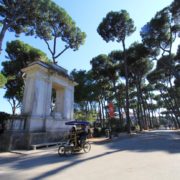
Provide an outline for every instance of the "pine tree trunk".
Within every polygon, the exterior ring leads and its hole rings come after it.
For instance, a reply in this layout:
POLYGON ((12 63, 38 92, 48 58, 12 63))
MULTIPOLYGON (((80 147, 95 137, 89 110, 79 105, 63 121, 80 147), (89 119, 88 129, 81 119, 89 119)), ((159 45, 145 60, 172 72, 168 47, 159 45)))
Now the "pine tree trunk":
POLYGON ((3 23, 3 26, 0 33, 0 55, 2 51, 2 45, 5 34, 8 28, 7 24, 6 26, 5 23, 3 23))
POLYGON ((175 94, 173 85, 172 86, 171 79, 169 79, 169 83, 172 91, 172 93, 170 94, 168 91, 169 95, 170 95, 170 97, 172 97, 174 99, 174 105, 178 115, 180 117, 180 111, 179 111, 180 104, 178 102, 177 98, 176 97, 178 97, 178 95, 177 94, 175 94), (171 95, 172 94, 172 95, 171 95))
POLYGON ((160 90, 161 96, 163 99, 165 103, 169 110, 171 110, 172 115, 176 116, 175 117, 176 123, 177 121, 178 128, 180 128, 180 123, 178 119, 178 117, 175 111, 174 110, 172 102, 170 101, 166 98, 164 98, 162 90, 160 90))
POLYGON ((128 133, 131 133, 131 122, 129 114, 129 84, 128 71, 127 58, 125 44, 125 40, 122 40, 123 49, 124 53, 124 59, 125 73, 126 87, 125 86, 126 98, 126 110, 125 108, 126 113, 126 117, 127 125, 128 133))
POLYGON ((138 123, 140 127, 140 131, 144 130, 143 129, 142 124, 142 119, 141 121, 142 116, 140 116, 140 110, 141 112, 140 107, 140 95, 138 86, 136 83, 137 93, 137 101, 138 99, 137 106, 137 113, 138 123))
POLYGON ((99 106, 98 110, 99 108, 99 117, 101 123, 102 121, 102 117, 101 110, 101 106, 100 99, 98 102, 99 106))
POLYGON ((123 121, 122 114, 120 108, 120 102, 119 95, 116 90, 116 88, 115 81, 113 81, 113 87, 115 90, 114 91, 117 102, 118 108, 118 112, 121 125, 123 125, 123 121))

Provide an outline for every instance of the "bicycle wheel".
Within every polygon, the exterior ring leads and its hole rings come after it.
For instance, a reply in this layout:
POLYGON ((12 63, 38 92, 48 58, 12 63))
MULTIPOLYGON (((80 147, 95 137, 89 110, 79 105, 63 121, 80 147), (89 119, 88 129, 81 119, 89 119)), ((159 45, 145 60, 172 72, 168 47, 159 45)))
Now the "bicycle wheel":
POLYGON ((60 156, 65 154, 65 146, 59 146, 58 151, 58 153, 60 156))
POLYGON ((89 142, 85 142, 83 145, 83 149, 85 153, 87 153, 91 150, 91 146, 89 142))
POLYGON ((70 147, 66 147, 65 150, 65 155, 71 155, 72 153, 72 148, 70 147))

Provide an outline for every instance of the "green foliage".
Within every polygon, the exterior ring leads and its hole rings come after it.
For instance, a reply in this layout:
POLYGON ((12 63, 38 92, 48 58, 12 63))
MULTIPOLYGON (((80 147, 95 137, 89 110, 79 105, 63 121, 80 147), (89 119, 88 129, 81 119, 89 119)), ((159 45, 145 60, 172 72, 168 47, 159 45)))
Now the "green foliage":
POLYGON ((146 47, 142 44, 135 43, 130 46, 130 47, 127 51, 127 62, 129 67, 129 71, 132 76, 137 79, 142 79, 142 77, 146 75, 153 67, 153 63, 148 58, 150 53, 146 47))
POLYGON ((105 98, 106 101, 114 101, 114 103, 116 103, 118 111, 119 111, 120 105, 120 95, 121 93, 121 97, 123 93, 118 90, 121 88, 117 87, 119 78, 119 75, 121 71, 122 65, 122 61, 123 53, 120 51, 112 51, 108 56, 103 54, 96 57, 91 60, 92 70, 92 74, 95 81, 98 86, 102 88, 99 88, 98 91, 99 91, 98 100, 100 101, 105 98))
POLYGON ((174 0, 170 6, 170 10, 172 14, 173 19, 176 24, 178 24, 180 20, 180 1, 178 0, 174 0))
MULTIPOLYGON (((179 65, 179 46, 176 55, 172 55, 172 45, 177 39, 180 32, 180 25, 179 21, 180 13, 180 4, 178 0, 174 0, 172 4, 169 6, 156 13, 155 17, 142 28, 141 35, 144 44, 150 51, 154 50, 159 51, 156 55, 157 64, 155 69, 150 73, 148 74, 147 78, 150 83, 155 85, 156 90, 160 91, 160 95, 158 99, 155 99, 158 106, 153 109, 161 108, 165 108, 169 114, 168 118, 173 119, 174 124, 176 127, 180 127, 179 114, 180 113, 179 108, 180 104, 179 99, 178 88, 180 84, 179 65), (160 52, 161 52, 162 52, 161 56, 157 58, 160 52), (172 79, 174 81, 173 85, 172 79)), ((151 110, 153 108, 151 104, 151 110)))
POLYGON ((172 9, 170 5, 162 10, 156 13, 155 17, 150 20, 152 21, 149 22, 142 28, 141 33, 140 32, 144 44, 151 49, 155 49, 153 50, 159 49, 163 51, 163 55, 165 53, 169 53, 171 52, 172 44, 175 40, 177 36, 177 35, 180 31, 180 28, 179 23, 177 24, 174 17, 174 14, 172 14, 172 9))
POLYGON ((160 73, 162 72, 159 71, 153 71, 147 75, 147 79, 151 84, 155 84, 159 78, 160 77, 160 73))
POLYGON ((59 57, 65 51, 70 48, 74 50, 74 51, 79 49, 79 46, 83 44, 86 36, 86 34, 80 30, 72 19, 63 8, 60 7, 50 0, 10 0, 8 1, 4 0, 0 0, 0 12, 1 22, 2 26, 0 34, 0 50, 1 48, 3 39, 7 30, 11 32, 15 32, 17 35, 23 32, 27 35, 35 35, 41 39, 43 39, 47 45, 48 49, 52 56, 54 64, 56 63, 55 59, 59 57), (64 49, 60 52, 57 52, 57 48, 58 38, 61 38, 65 45, 64 49), (49 42, 51 40, 53 40, 53 46, 51 49, 49 42))
POLYGON ((112 62, 113 63, 117 65, 121 65, 122 62, 123 64, 124 59, 123 52, 120 50, 115 50, 111 52, 110 51, 109 55, 108 55, 112 62))
POLYGON ((118 12, 109 12, 103 20, 98 27, 97 31, 106 42, 112 41, 116 40, 117 42, 124 41, 126 36, 130 36, 135 30, 134 23, 132 19, 130 17, 127 11, 126 10, 122 10, 118 12))
POLYGON ((102 54, 100 55, 99 55, 91 60, 91 62, 90 62, 92 66, 93 77, 96 79, 100 79, 105 77, 104 76, 106 73, 108 68, 109 62, 109 57, 107 55, 103 54, 102 54))
POLYGON ((96 85, 92 77, 92 75, 91 71, 85 72, 87 71, 80 70, 78 71, 74 70, 71 72, 71 76, 77 83, 79 85, 75 86, 75 94, 74 92, 75 100, 75 119, 86 120, 90 121, 94 121, 96 118, 97 117, 96 112, 95 103, 98 99, 99 91, 100 88, 96 85))
MULTIPOLYGON (((17 73, 21 70, 17 67, 21 67, 22 68, 27 66, 28 64, 33 62, 34 61, 40 60, 45 62, 49 61, 45 53, 40 50, 33 47, 19 40, 14 40, 16 41, 8 42, 7 43, 6 51, 8 55, 9 56, 7 58, 11 61, 9 62, 3 62, 2 65, 4 66, 9 63, 13 63, 13 67, 10 67, 10 64, 8 70, 12 69, 11 70, 14 75, 14 70, 16 71, 15 73, 17 73)), ((12 73, 10 72, 9 72, 10 74, 12 73)))
POLYGON ((4 121, 2 120, 8 120, 8 119, 10 116, 10 114, 4 112, 0 112, 0 120, 4 121))
POLYGON ((174 60, 174 56, 171 56, 167 55, 169 56, 164 56, 159 59, 156 66, 156 70, 155 68, 151 73, 148 74, 147 78, 149 81, 149 82, 154 84, 158 82, 164 82, 170 80, 168 79, 172 77, 172 69, 175 65, 175 61, 172 61, 173 58, 174 60))
POLYGON ((135 30, 134 23, 133 21, 126 10, 122 10, 119 12, 109 12, 103 20, 98 27, 97 31, 106 42, 113 41, 122 42, 123 48, 124 58, 123 56, 124 62, 125 75, 126 85, 126 116, 129 129, 129 134, 130 132, 130 127, 129 108, 129 83, 127 59, 126 49, 125 45, 125 41, 126 37, 130 36, 135 30))
POLYGON ((88 113, 86 113, 83 111, 75 111, 74 116, 75 119, 80 120, 85 120, 91 122, 92 122, 96 121, 97 117, 97 113, 94 111, 88 111, 88 113))
MULTIPOLYGON (((178 25, 177 21, 179 9, 177 6, 172 5, 157 13, 155 17, 142 30, 144 36, 143 43, 133 43, 127 50, 125 47, 125 38, 131 34, 135 29, 132 21, 124 21, 130 18, 126 11, 115 12, 109 12, 100 24, 97 30, 98 32, 106 42, 112 41, 123 42, 123 51, 113 51, 107 55, 105 54, 101 54, 91 59, 92 68, 90 73, 81 70, 80 72, 76 71, 75 78, 79 84, 77 93, 75 93, 79 100, 77 102, 79 105, 75 113, 77 118, 82 119, 87 119, 88 115, 88 112, 91 112, 91 108, 87 108, 91 103, 95 103, 95 110, 98 110, 97 117, 103 128, 106 123, 107 117, 102 115, 107 113, 107 102, 109 101, 113 102, 116 110, 120 110, 120 113, 124 111, 128 106, 125 105, 127 97, 127 84, 124 86, 124 77, 128 78, 129 84, 128 94, 129 108, 132 110, 135 117, 130 120, 132 120, 131 125, 134 125, 134 129, 137 129, 136 126, 141 130, 148 127, 152 128, 159 125, 157 115, 164 107, 170 114, 168 119, 175 119, 178 124, 179 112, 179 84, 174 73, 174 68, 178 73, 179 65, 179 47, 175 56, 171 52, 171 46, 175 39, 174 39, 178 32, 178 25), (156 59, 159 58, 155 69, 152 60, 156 59), (163 52, 162 57, 158 58, 159 52, 163 52), (146 77, 151 84, 147 85, 146 77), (127 71, 126 73, 125 64, 127 65, 127 71), (127 29, 131 29, 128 34, 127 29), (174 8, 174 12, 172 12, 172 7, 174 8), (175 84, 172 83, 175 79, 175 84)), ((120 122, 118 118, 113 124, 114 131, 118 129, 125 129, 129 131, 129 123, 125 126, 122 122, 120 116, 120 122)), ((176 4, 180 3, 175 0, 176 4)))
POLYGON ((110 52, 108 55, 110 59, 112 66, 113 64, 114 69, 116 72, 116 76, 126 77, 125 76, 124 61, 124 55, 123 51, 119 50, 120 51, 115 50, 115 51, 110 52))
POLYGON ((104 97, 107 97, 106 101, 107 100, 108 100, 112 94, 111 89, 112 91, 113 85, 111 84, 114 84, 117 79, 117 77, 116 70, 114 65, 111 61, 111 58, 108 56, 104 54, 102 54, 95 57, 90 62, 92 66, 92 77, 94 81, 94 88, 96 99, 97 101, 101 101, 104 97), (99 88, 100 87, 102 88, 99 88))
POLYGON ((5 0, 1 0, 0 3, 0 16, 4 19, 0 22, 4 25, 8 26, 9 30, 12 31, 13 31, 18 34, 22 32, 26 32, 30 29, 27 29, 29 25, 30 21, 32 24, 32 19, 33 21, 36 17, 39 3, 38 4, 38 0, 11 0, 7 1, 5 0))
POLYGON ((176 55, 175 60, 179 62, 177 63, 180 63, 180 46, 179 44, 176 55))
POLYGON ((6 127, 6 121, 10 118, 10 114, 4 112, 0 112, 0 134, 4 132, 6 127))
POLYGON ((93 89, 92 80, 90 74, 90 72, 87 72, 83 70, 76 71, 75 68, 71 73, 71 77, 73 78, 75 82, 79 83, 77 84, 79 85, 75 86, 75 102, 78 103, 79 103, 90 100, 91 93, 92 87, 93 89))
POLYGON ((4 75, 0 73, 0 88, 4 87, 5 83, 6 85, 7 80, 4 76, 4 75))
POLYGON ((17 35, 23 32, 29 34, 33 34, 33 26, 32 28, 33 23, 39 16, 40 15, 38 11, 41 6, 42 2, 46 0, 40 0, 42 1, 36 0, 1 0, 0 3, 0 12, 1 22, 2 26, 0 34, 0 50, 2 47, 2 42, 5 34, 7 30, 11 32, 15 32, 17 35))
POLYGON ((167 81, 165 80, 168 80, 168 78, 173 77, 174 74, 172 73, 172 69, 175 69, 175 64, 176 64, 174 60, 174 56, 172 54, 171 56, 169 55, 165 56, 164 56, 159 59, 157 63, 156 70, 160 72, 160 76, 159 79, 167 81))
POLYGON ((149 48, 150 51, 156 51, 156 55, 154 54, 156 60, 160 52, 162 52, 161 56, 163 57, 166 56, 166 58, 160 59, 160 62, 161 66, 164 66, 164 70, 168 70, 175 77, 178 84, 180 83, 180 76, 178 72, 178 64, 174 64, 178 57, 178 55, 175 59, 172 55, 172 46, 175 41, 178 37, 178 35, 180 32, 180 21, 179 17, 180 11, 179 3, 177 0, 173 0, 175 1, 169 6, 156 13, 155 17, 150 20, 142 29, 140 35, 141 33, 142 40, 145 46, 149 48))
POLYGON ((125 131, 125 124, 122 124, 119 119, 117 119, 113 118, 115 119, 110 119, 109 122, 111 129, 112 133, 116 135, 116 133, 118 133, 124 131, 125 131))
POLYGON ((65 10, 57 5, 53 2, 49 0, 45 0, 47 1, 43 1, 41 6, 39 10, 39 14, 41 18, 35 21, 34 26, 35 31, 36 35, 45 41, 52 56, 54 64, 55 63, 56 63, 55 59, 56 59, 65 51, 70 48, 74 50, 75 51, 79 49, 80 45, 82 45, 83 44, 85 40, 86 34, 79 29, 76 25, 75 23, 65 10), (57 41, 59 37, 64 43, 65 44, 64 49, 61 50, 63 51, 57 52, 57 41), (53 39, 53 47, 50 47, 50 43, 48 42, 53 39))

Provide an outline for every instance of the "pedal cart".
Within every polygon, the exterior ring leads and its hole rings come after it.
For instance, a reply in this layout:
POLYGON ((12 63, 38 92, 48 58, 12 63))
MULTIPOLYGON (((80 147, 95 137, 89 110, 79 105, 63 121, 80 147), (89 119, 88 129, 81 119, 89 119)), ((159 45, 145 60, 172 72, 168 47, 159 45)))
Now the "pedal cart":
POLYGON ((68 141, 64 144, 60 145, 58 149, 58 153, 60 156, 63 155, 69 155, 73 153, 80 152, 82 150, 86 153, 87 153, 91 150, 91 146, 90 143, 86 140, 87 135, 86 128, 89 124, 88 122, 84 121, 71 121, 64 123, 67 125, 71 125, 72 127, 69 134, 68 139, 68 141))

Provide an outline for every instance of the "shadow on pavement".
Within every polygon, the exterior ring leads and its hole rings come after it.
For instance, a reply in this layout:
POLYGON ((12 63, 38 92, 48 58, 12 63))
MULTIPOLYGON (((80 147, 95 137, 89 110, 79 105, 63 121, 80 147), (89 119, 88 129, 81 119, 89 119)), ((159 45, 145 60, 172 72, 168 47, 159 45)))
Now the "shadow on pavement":
POLYGON ((180 136, 176 137, 176 133, 170 132, 172 133, 166 132, 149 132, 151 133, 140 134, 126 137, 120 138, 115 139, 110 142, 110 141, 97 142, 96 144, 103 145, 107 146, 112 151, 107 152, 91 157, 83 159, 75 159, 69 163, 65 165, 49 171, 31 180, 37 179, 41 179, 49 177, 66 169, 76 165, 82 163, 98 158, 122 151, 128 151, 143 152, 164 151, 170 153, 180 153, 180 136))
MULTIPOLYGON (((171 154, 174 153, 180 153, 180 136, 175 133, 177 132, 167 132, 163 131, 163 132, 158 131, 156 132, 151 132, 139 134, 131 136, 127 135, 126 137, 119 137, 110 141, 106 141, 94 143, 98 146, 104 146, 108 149, 99 154, 92 156, 88 156, 80 154, 73 155, 69 156, 59 157, 56 150, 50 152, 43 155, 37 156, 26 156, 22 158, 16 159, 18 160, 11 164, 11 168, 19 170, 24 170, 50 164, 60 163, 57 168, 48 171, 32 179, 42 179, 47 178, 64 170, 79 164, 82 163, 109 155, 115 153, 122 151, 139 152, 137 153, 145 152, 149 152, 164 151, 171 154)), ((9 161, 5 161, 5 159, 0 159, 0 165, 6 164, 9 161)))
POLYGON ((61 172, 66 169, 72 167, 81 163, 82 163, 98 158, 100 158, 104 156, 109 155, 113 153, 119 152, 121 150, 117 150, 109 152, 108 152, 94 156, 88 158, 82 159, 74 159, 74 161, 72 161, 69 163, 65 165, 49 171, 45 173, 44 173, 41 175, 31 179, 32 180, 40 180, 45 178, 49 178, 48 177, 61 172))

